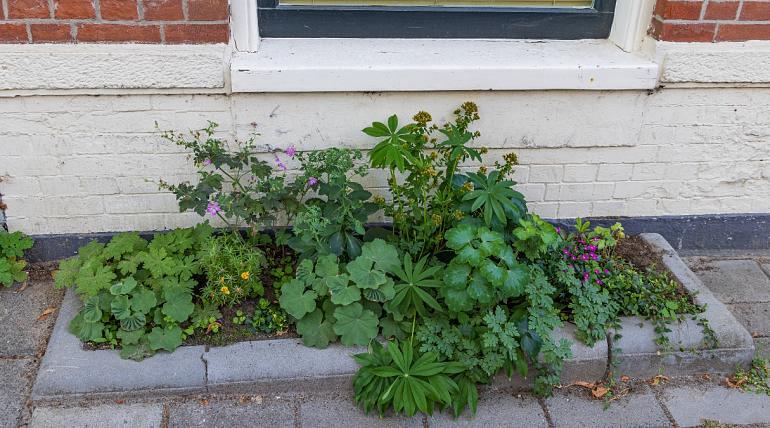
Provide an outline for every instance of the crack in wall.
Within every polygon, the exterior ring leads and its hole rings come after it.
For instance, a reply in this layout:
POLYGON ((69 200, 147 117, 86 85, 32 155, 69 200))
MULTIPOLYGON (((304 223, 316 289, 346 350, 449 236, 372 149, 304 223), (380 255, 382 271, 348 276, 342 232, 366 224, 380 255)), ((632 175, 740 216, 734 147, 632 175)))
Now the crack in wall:
MULTIPOLYGON (((7 206, 3 201, 3 195, 1 191, 0 193, 0 226, 3 230, 8 231, 7 220, 6 213, 5 212, 7 208, 7 206)), ((0 177, 0 183, 4 182, 4 178, 0 177)))

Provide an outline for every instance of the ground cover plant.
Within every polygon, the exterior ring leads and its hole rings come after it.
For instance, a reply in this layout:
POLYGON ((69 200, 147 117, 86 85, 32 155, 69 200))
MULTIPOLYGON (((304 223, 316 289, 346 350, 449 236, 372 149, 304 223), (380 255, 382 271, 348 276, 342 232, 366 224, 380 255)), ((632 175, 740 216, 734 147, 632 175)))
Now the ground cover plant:
POLYGON ((221 335, 227 330, 286 334, 291 325, 305 345, 321 348, 339 340, 343 345, 368 345, 369 351, 355 356, 361 367, 354 379, 355 401, 367 412, 428 413, 449 408, 457 416, 467 409, 475 413, 479 385, 489 383, 496 374, 534 376, 536 393, 547 396, 557 383, 571 343, 553 338, 553 331, 567 322, 576 324, 579 339, 589 345, 605 339, 619 327, 619 316, 639 315, 655 323, 663 346, 668 324, 703 311, 662 272, 640 269, 615 254, 619 242, 625 239, 621 225, 591 228, 588 222, 578 221, 573 232, 556 228, 530 211, 512 176, 519 160, 512 152, 491 164, 483 159, 488 152, 478 144, 480 133, 472 128, 479 116, 476 104, 463 103, 449 123, 439 125, 424 111, 403 124, 395 114, 362 130, 377 141, 369 153, 343 147, 303 153, 293 147, 259 156, 254 139, 231 146, 217 137, 215 124, 187 135, 167 131, 165 139, 189 150, 199 173, 196 183, 160 184, 176 195, 181 211, 192 210, 225 226, 216 232, 207 224, 156 235, 150 242, 134 234, 117 235, 109 244, 90 243, 74 258, 63 262, 56 277, 57 286, 73 286, 85 305, 69 328, 84 341, 120 348, 123 357, 140 359, 162 349, 170 351, 192 337, 221 335), (372 170, 380 170, 387 178, 387 192, 375 196, 358 182, 372 170), (364 227, 372 215, 381 210, 392 222, 392 228, 364 227), (468 160, 487 166, 468 169, 468 160), (285 221, 292 229, 274 228, 285 221))
POLYGON ((4 229, 0 228, 0 284, 8 288, 17 282, 24 282, 27 278, 27 274, 24 270, 27 264, 23 258, 26 251, 33 246, 33 240, 19 231, 10 233, 4 229))

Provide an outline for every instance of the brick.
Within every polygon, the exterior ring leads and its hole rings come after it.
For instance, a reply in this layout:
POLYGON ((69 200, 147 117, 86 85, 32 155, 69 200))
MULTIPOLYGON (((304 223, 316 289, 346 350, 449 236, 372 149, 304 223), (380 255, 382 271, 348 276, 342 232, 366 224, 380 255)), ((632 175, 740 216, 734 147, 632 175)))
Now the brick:
POLYGON ((167 43, 226 43, 229 38, 229 28, 228 24, 183 24, 179 25, 165 25, 165 37, 167 43))
POLYGON ((107 20, 138 20, 138 10, 136 1, 122 0, 100 0, 100 11, 102 19, 107 20))
POLYGON ((713 41, 716 30, 716 24, 710 23, 676 24, 665 22, 661 23, 659 32, 660 40, 682 42, 709 42, 713 41))
POLYGON ((568 165, 564 167, 564 173, 563 182, 590 182, 595 181, 597 173, 597 165, 568 165))
POLYGON ((203 20, 208 21, 227 20, 228 16, 228 0, 188 0, 188 20, 203 20))
POLYGON ((26 26, 23 24, 13 24, 9 23, 7 24, 0 24, 0 42, 7 43, 28 43, 28 36, 26 30, 26 26))
POLYGON ((706 12, 704 16, 705 19, 722 20, 730 19, 731 20, 736 19, 739 2, 737 1, 721 1, 723 2, 710 1, 707 6, 706 12))
POLYGON ((563 167, 559 165, 534 165, 530 167, 529 182, 561 182, 563 175, 563 167))
POLYGON ((8 0, 8 19, 31 18, 50 18, 50 13, 47 0, 8 0))
POLYGON ((33 42, 67 42, 72 40, 70 24, 31 24, 30 26, 33 42))
POLYGON ((770 24, 721 24, 716 39, 718 41, 736 41, 759 40, 770 40, 770 24))
POLYGON ((142 2, 145 20, 181 20, 184 18, 181 0, 143 0, 142 2))
POLYGON ((56 0, 54 3, 54 17, 60 19, 92 19, 96 17, 95 8, 92 0, 56 0))
POLYGON ((745 21, 770 21, 770 2, 745 2, 743 6, 741 11, 740 20, 745 21))
POLYGON ((631 179, 633 164, 601 164, 599 168, 597 179, 599 181, 623 181, 631 179))
POLYGON ((134 25, 106 24, 79 24, 77 34, 77 40, 81 42, 126 42, 149 43, 158 43, 161 41, 160 32, 160 27, 153 25, 144 26, 134 25))
POLYGON ((703 3, 702 1, 669 1, 665 3, 663 10, 656 11, 658 15, 665 19, 697 20, 699 19, 703 3))

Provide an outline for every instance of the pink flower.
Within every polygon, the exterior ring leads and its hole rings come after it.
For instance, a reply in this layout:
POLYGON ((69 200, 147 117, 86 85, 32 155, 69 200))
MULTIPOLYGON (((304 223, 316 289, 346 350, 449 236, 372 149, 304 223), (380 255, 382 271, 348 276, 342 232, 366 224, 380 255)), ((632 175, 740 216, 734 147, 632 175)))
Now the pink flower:
POLYGON ((287 166, 279 159, 276 159, 276 163, 279 169, 283 170, 281 171, 285 171, 287 170, 287 166))
POLYGON ((310 187, 313 187, 317 185, 318 183, 318 179, 314 177, 309 177, 308 182, 307 182, 310 187))
POLYGON ((211 164, 212 163, 211 159, 207 159, 209 158, 205 159, 204 159, 202 163, 205 166, 207 166, 211 164))
POLYGON ((556 232, 559 233, 561 232, 561 228, 557 226, 555 229, 556 232))
POLYGON ((292 145, 291 144, 284 152, 284 153, 293 158, 295 156, 296 152, 296 148, 292 145))
POLYGON ((206 209, 206 212, 213 217, 217 215, 218 213, 222 211, 221 207, 218 203, 214 201, 210 201, 206 209))

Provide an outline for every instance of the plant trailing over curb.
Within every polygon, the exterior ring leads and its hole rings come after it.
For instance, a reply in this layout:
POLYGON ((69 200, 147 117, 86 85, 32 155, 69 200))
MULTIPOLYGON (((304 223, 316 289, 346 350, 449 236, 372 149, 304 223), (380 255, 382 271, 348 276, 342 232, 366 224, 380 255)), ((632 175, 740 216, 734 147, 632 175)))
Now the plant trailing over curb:
POLYGON ((291 146, 281 152, 270 149, 275 165, 255 154, 257 147, 253 138, 232 149, 216 136, 216 123, 189 135, 166 132, 164 138, 191 151, 198 173, 198 183, 159 184, 176 195, 181 211, 191 210, 215 218, 231 228, 215 236, 208 224, 157 235, 150 243, 134 234, 121 234, 107 244, 91 243, 62 265, 55 282, 60 286, 74 286, 85 305, 69 327, 84 341, 122 347, 121 356, 140 359, 159 350, 172 350, 197 331, 216 334, 226 320, 264 332, 282 331, 292 323, 305 345, 323 348, 338 340, 344 345, 368 345, 368 352, 354 356, 361 367, 354 379, 355 400, 366 412, 427 413, 450 408, 457 417, 467 408, 475 412, 479 385, 488 383, 498 374, 528 376, 534 371, 536 393, 547 396, 558 382, 571 343, 554 339, 553 331, 567 321, 576 325, 578 339, 591 346, 619 327, 619 316, 638 315, 653 321, 662 347, 669 324, 703 311, 670 279, 655 270, 641 271, 615 255, 615 247, 624 237, 621 225, 591 228, 589 223, 578 220, 574 233, 559 230, 529 211, 512 178, 519 159, 511 152, 492 165, 483 163, 488 150, 475 144, 481 135, 471 127, 479 117, 477 105, 464 102, 450 122, 437 126, 427 112, 416 113, 412 123, 403 124, 395 114, 362 130, 378 141, 365 162, 361 151, 341 148, 302 153, 291 146), (373 195, 359 181, 372 168, 387 176, 388 198, 373 195), (371 216, 380 210, 393 221, 393 228, 363 228, 371 216), (274 239, 260 232, 283 218, 293 226, 291 231, 276 229, 274 239), (245 302, 257 302, 251 315, 238 306, 245 302), (470 160, 483 165, 472 170, 465 164, 470 160))

